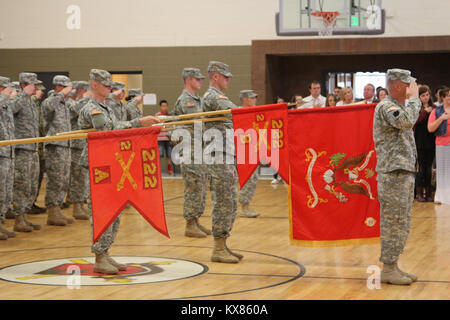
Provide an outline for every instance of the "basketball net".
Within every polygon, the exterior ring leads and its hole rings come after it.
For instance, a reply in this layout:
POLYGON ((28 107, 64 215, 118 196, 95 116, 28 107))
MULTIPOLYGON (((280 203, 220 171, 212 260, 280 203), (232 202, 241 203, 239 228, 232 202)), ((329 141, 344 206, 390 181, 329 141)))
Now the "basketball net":
POLYGON ((312 12, 312 14, 316 19, 319 22, 318 25, 319 36, 331 36, 333 30, 336 23, 336 20, 339 15, 339 12, 335 12, 315 11, 317 12, 312 12))

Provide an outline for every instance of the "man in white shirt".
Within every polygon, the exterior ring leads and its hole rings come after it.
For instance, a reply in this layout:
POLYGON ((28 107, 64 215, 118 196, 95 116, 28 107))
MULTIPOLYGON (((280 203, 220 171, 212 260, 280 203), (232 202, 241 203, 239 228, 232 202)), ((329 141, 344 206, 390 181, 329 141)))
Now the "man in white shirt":
POLYGON ((303 101, 306 103, 300 108, 314 108, 325 107, 326 103, 326 99, 324 96, 320 95, 321 89, 321 87, 320 82, 316 81, 312 81, 309 86, 309 88, 310 96, 304 98, 303 101))
POLYGON ((375 88, 373 84, 369 83, 364 87, 363 95, 364 97, 364 103, 367 104, 377 102, 376 100, 375 93, 375 88))

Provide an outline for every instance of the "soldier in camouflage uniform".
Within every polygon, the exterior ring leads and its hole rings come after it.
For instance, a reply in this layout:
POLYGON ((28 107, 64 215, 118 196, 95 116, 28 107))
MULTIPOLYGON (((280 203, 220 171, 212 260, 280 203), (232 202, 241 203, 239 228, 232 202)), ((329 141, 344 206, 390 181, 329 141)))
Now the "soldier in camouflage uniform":
MULTIPOLYGON (((195 134, 193 126, 184 127, 191 133, 191 148, 190 163, 181 163, 181 171, 184 181, 185 188, 184 191, 184 207, 183 214, 186 222, 185 236, 192 237, 203 238, 211 234, 211 231, 202 226, 199 222, 199 218, 204 213, 206 199, 207 175, 207 169, 205 164, 201 163, 194 163, 194 155, 195 153, 194 146, 202 146, 202 131, 195 134), (193 140, 199 136, 198 141, 193 140)), ((201 87, 204 77, 198 68, 185 68, 182 73, 182 77, 185 85, 184 90, 175 103, 174 112, 175 115, 189 114, 202 112, 201 98, 196 93, 201 87)))
MULTIPOLYGON (((36 205, 37 198, 39 194, 45 170, 45 163, 44 148, 43 143, 38 143, 39 165, 40 170, 39 171, 38 193, 30 211, 29 210, 29 214, 36 214, 45 213, 47 210, 36 205)), ((33 101, 37 107, 39 114, 39 136, 44 137, 46 133, 45 132, 43 123, 41 101, 43 97, 46 88, 40 80, 37 86, 36 94, 31 97, 33 101)))
MULTIPOLYGON (((226 247, 226 240, 229 236, 236 216, 237 210, 238 193, 237 186, 237 172, 235 162, 234 139, 234 134, 226 134, 227 130, 233 132, 233 124, 231 118, 226 121, 205 123, 205 130, 212 129, 216 129, 222 136, 224 145, 219 145, 217 141, 213 139, 205 144, 205 154, 211 154, 214 160, 212 164, 207 163, 207 168, 210 179, 210 183, 211 193, 215 194, 215 198, 213 203, 212 220, 212 232, 214 239, 214 247, 211 260, 215 262, 232 263, 238 263, 243 256, 230 250, 226 247)), ((210 61, 208 68, 208 77, 210 81, 210 85, 203 97, 202 106, 204 112, 237 108, 222 91, 226 89, 232 75, 228 70, 228 65, 221 62, 214 61, 210 61)))
POLYGON ((142 106, 143 99, 143 95, 142 90, 138 89, 130 89, 128 92, 127 103, 126 105, 127 121, 130 121, 134 119, 139 118, 143 116, 143 114, 139 107, 142 106))
MULTIPOLYGON (((47 176, 45 201, 48 213, 47 225, 64 226, 74 222, 74 219, 64 216, 61 211, 61 207, 64 201, 69 186, 70 176, 70 140, 46 142, 44 144, 46 172, 47 176)), ((53 80, 53 84, 55 87, 55 92, 50 96, 42 107, 44 126, 47 132, 46 136, 55 136, 59 133, 70 131, 70 114, 67 100, 72 90, 72 84, 67 76, 61 75, 56 75, 53 80)))
MULTIPOLYGON (((69 196, 73 204, 73 218, 81 220, 89 220, 89 213, 83 206, 83 204, 86 200, 86 189, 88 174, 85 168, 81 166, 79 162, 80 160, 82 151, 86 143, 86 139, 78 139, 76 140, 72 140, 70 146, 71 154, 70 177, 69 196)), ((74 103, 69 105, 69 109, 71 126, 71 131, 79 130, 78 120, 79 112, 89 100, 89 97, 85 96, 89 89, 89 83, 86 81, 72 81, 73 87, 76 91, 74 98, 74 103)))
MULTIPOLYGON (((11 203, 12 197, 12 191, 14 179, 14 146, 5 146, 0 148, 0 226, 0 240, 5 240, 12 237, 15 237, 15 233, 7 230, 2 227, 5 219, 5 215, 11 203)), ((5 77, 0 77, 0 140, 10 140, 14 139, 14 118, 9 103, 11 94, 13 89, 11 87, 10 79, 5 77)))
MULTIPOLYGON (((241 211, 240 216, 247 218, 254 218, 260 215, 259 213, 251 209, 249 205, 253 197, 256 190, 256 186, 258 181, 258 167, 247 182, 239 192, 239 202, 241 205, 241 211)), ((256 99, 258 95, 252 90, 242 90, 240 93, 240 100, 242 104, 242 107, 249 107, 256 106, 256 99)))
POLYGON ((415 175, 417 171, 417 155, 413 131, 412 129, 418 118, 421 105, 418 93, 418 86, 409 71, 400 69, 390 69, 387 73, 389 95, 377 105, 374 116, 373 135, 377 155, 378 191, 380 206, 380 229, 381 251, 380 261, 384 263, 380 282, 401 285, 407 285, 417 280, 417 276, 401 271, 398 266, 399 255, 402 253, 409 234, 412 208, 414 196, 415 175), (408 103, 404 105, 408 93, 410 97, 408 103))
MULTIPOLYGON (((21 232, 28 232, 41 229, 40 225, 32 224, 27 218, 26 213, 30 210, 38 192, 39 162, 38 148, 35 142, 30 144, 23 144, 15 146, 15 165, 13 195, 13 207, 12 211, 15 216, 15 220, 14 231, 21 232)), ((39 136, 39 116, 37 108, 31 98, 36 92, 36 85, 39 84, 36 73, 20 73, 19 80, 22 91, 15 96, 14 102, 11 106, 14 115, 15 139, 35 138, 39 136)))
POLYGON ((125 95, 125 84, 121 82, 113 82, 112 88, 112 92, 108 98, 106 99, 106 103, 114 112, 117 120, 122 121, 127 121, 127 111, 126 106, 122 101, 125 95))
MULTIPOLYGON (((91 91, 93 98, 80 110, 78 122, 80 129, 89 129, 94 128, 99 131, 116 130, 145 126, 149 126, 160 121, 156 117, 149 116, 129 121, 118 121, 115 116, 114 111, 106 105, 105 100, 110 94, 112 82, 110 74, 106 70, 92 69, 89 77, 90 81, 91 91)), ((126 265, 120 264, 115 261, 109 256, 108 252, 117 234, 120 222, 120 215, 103 234, 96 243, 92 245, 91 250, 96 256, 94 268, 94 272, 109 274, 116 274, 120 271, 126 270, 126 265)), ((88 158, 88 145, 86 144, 83 150, 79 163, 87 169, 89 165, 88 158)), ((92 218, 91 199, 89 193, 88 203, 89 211, 92 218)))

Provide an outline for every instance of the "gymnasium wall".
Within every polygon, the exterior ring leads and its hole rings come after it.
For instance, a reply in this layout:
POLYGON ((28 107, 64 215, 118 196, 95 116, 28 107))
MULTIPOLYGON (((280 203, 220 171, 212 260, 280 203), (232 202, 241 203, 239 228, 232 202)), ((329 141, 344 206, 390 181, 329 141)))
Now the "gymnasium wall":
MULTIPOLYGON (((0 75, 10 77, 13 81, 18 81, 18 74, 23 71, 36 72, 56 71, 60 72, 67 71, 72 80, 88 80, 90 68, 97 68, 112 71, 142 71, 143 77, 143 89, 145 93, 156 93, 158 100, 167 99, 171 110, 183 87, 181 72, 184 67, 199 67, 205 76, 209 59, 215 59, 228 63, 233 76, 227 93, 234 103, 239 103, 239 90, 250 89, 251 85, 251 46, 215 46, 213 47, 184 47, 132 48, 82 48, 60 49, 18 49, 0 50, 0 75)), ((156 106, 144 106, 144 114, 155 114, 160 108, 156 106)), ((204 79, 200 95, 208 88, 208 80, 204 79)))

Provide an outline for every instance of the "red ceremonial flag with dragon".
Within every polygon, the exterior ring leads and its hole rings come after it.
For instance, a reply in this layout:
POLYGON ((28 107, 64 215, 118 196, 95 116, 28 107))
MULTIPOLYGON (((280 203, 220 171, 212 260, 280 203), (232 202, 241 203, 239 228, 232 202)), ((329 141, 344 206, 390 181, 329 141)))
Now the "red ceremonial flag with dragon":
POLYGON ((290 176, 290 235, 292 243, 304 246, 333 246, 372 243, 378 242, 380 228, 379 203, 377 199, 376 158, 372 133, 375 104, 316 109, 293 110, 288 112, 288 121, 290 176))
POLYGON ((157 137, 161 129, 152 127, 88 133, 90 184, 94 242, 96 242, 121 212, 127 204, 131 204, 156 230, 169 237, 165 217, 159 153, 157 141, 157 137))
POLYGON ((233 128, 234 128, 237 169, 241 189, 244 186, 253 173, 262 162, 268 164, 277 171, 284 180, 288 182, 289 174, 289 164, 288 160, 289 156, 287 145, 287 104, 274 104, 272 105, 267 105, 239 108, 232 109, 233 128))

